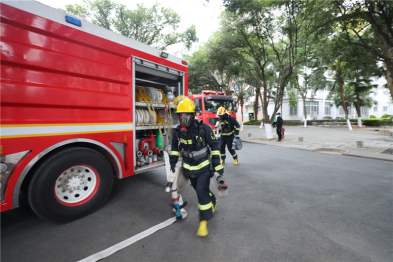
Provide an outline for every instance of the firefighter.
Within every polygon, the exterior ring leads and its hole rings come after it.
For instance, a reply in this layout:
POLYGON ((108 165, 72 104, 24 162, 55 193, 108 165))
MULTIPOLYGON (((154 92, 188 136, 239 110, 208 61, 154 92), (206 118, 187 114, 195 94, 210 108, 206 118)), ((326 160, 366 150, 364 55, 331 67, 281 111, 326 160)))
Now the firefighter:
POLYGON ((232 144, 237 137, 239 137, 240 126, 234 117, 230 115, 224 107, 220 107, 217 112, 217 116, 220 118, 219 122, 221 126, 220 150, 221 158, 221 164, 224 165, 226 156, 225 151, 225 147, 226 145, 234 160, 234 165, 238 165, 238 157, 236 151, 232 148, 232 144))
POLYGON ((214 133, 210 126, 206 124, 201 120, 195 119, 195 104, 191 99, 185 98, 178 103, 176 112, 179 120, 179 125, 173 130, 172 137, 172 143, 170 161, 171 170, 173 173, 180 154, 182 157, 183 174, 190 179, 191 183, 197 194, 200 223, 197 231, 197 235, 203 237, 208 234, 207 225, 207 221, 211 219, 217 205, 217 201, 215 195, 209 190, 210 180, 213 172, 217 172, 222 176, 224 171, 223 167, 220 163, 219 142, 216 138, 214 133), (211 164, 209 159, 211 154, 211 164))

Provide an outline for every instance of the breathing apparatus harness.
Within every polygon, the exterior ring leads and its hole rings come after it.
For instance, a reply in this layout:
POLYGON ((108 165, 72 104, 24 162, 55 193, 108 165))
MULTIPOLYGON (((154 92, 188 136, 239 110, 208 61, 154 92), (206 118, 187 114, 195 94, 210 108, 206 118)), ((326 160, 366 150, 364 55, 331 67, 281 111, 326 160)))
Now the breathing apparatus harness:
POLYGON ((186 131, 187 133, 186 125, 182 124, 177 126, 175 130, 176 131, 176 135, 179 141, 179 147, 182 157, 190 161, 190 162, 194 162, 200 159, 205 158, 210 155, 210 151, 207 146, 205 134, 206 134, 202 124, 204 121, 200 120, 193 119, 191 125, 194 125, 195 128, 198 128, 198 135, 192 134, 191 140, 191 144, 194 144, 196 148, 194 151, 184 150, 183 144, 190 144, 185 139, 186 131))
POLYGON ((225 113, 221 119, 220 117, 221 130, 222 132, 227 133, 231 132, 235 129, 234 128, 233 124, 229 121, 230 117, 229 115, 225 113))

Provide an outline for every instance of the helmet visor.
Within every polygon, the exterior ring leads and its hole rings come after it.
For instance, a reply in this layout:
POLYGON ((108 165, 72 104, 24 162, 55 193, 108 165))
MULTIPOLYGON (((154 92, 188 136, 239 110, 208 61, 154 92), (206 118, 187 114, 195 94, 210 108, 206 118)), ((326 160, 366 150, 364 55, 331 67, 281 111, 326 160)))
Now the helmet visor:
POLYGON ((183 124, 188 127, 190 126, 193 120, 193 114, 189 113, 178 113, 178 117, 180 124, 183 124))

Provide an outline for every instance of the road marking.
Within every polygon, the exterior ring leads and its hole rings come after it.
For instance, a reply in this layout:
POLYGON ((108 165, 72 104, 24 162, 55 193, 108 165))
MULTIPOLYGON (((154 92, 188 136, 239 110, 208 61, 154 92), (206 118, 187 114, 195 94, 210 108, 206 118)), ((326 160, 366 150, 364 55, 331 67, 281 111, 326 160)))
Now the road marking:
MULTIPOLYGON (((84 259, 77 261, 80 262, 94 262, 102 259, 107 257, 120 250, 152 234, 159 230, 164 228, 176 222, 176 217, 173 217, 169 219, 140 233, 123 241, 104 250, 90 256, 84 259)), ((187 216, 187 212, 183 209, 182 210, 182 215, 183 219, 187 216)))

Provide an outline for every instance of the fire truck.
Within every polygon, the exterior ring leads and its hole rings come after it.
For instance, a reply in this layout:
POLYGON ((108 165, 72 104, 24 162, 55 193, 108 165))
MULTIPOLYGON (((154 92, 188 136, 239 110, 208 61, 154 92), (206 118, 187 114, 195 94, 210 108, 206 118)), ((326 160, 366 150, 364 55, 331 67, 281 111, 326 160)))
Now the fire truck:
POLYGON ((33 211, 42 218, 56 222, 68 222, 90 214, 102 206, 110 193, 114 178, 122 179, 166 164, 161 154, 168 144, 170 131, 178 122, 171 102, 176 95, 187 95, 188 68, 186 61, 157 49, 35 1, 2 1, 0 5, 1 27, 1 161, 0 166, 1 212, 18 207, 21 191, 26 192, 27 199, 33 211))
POLYGON ((197 113, 198 118, 204 121, 204 123, 209 124, 214 131, 217 122, 219 119, 216 115, 219 107, 223 107, 228 110, 231 115, 236 118, 237 104, 231 96, 227 96, 225 92, 213 91, 207 90, 202 90, 201 94, 193 95, 188 96, 195 102, 197 113))

